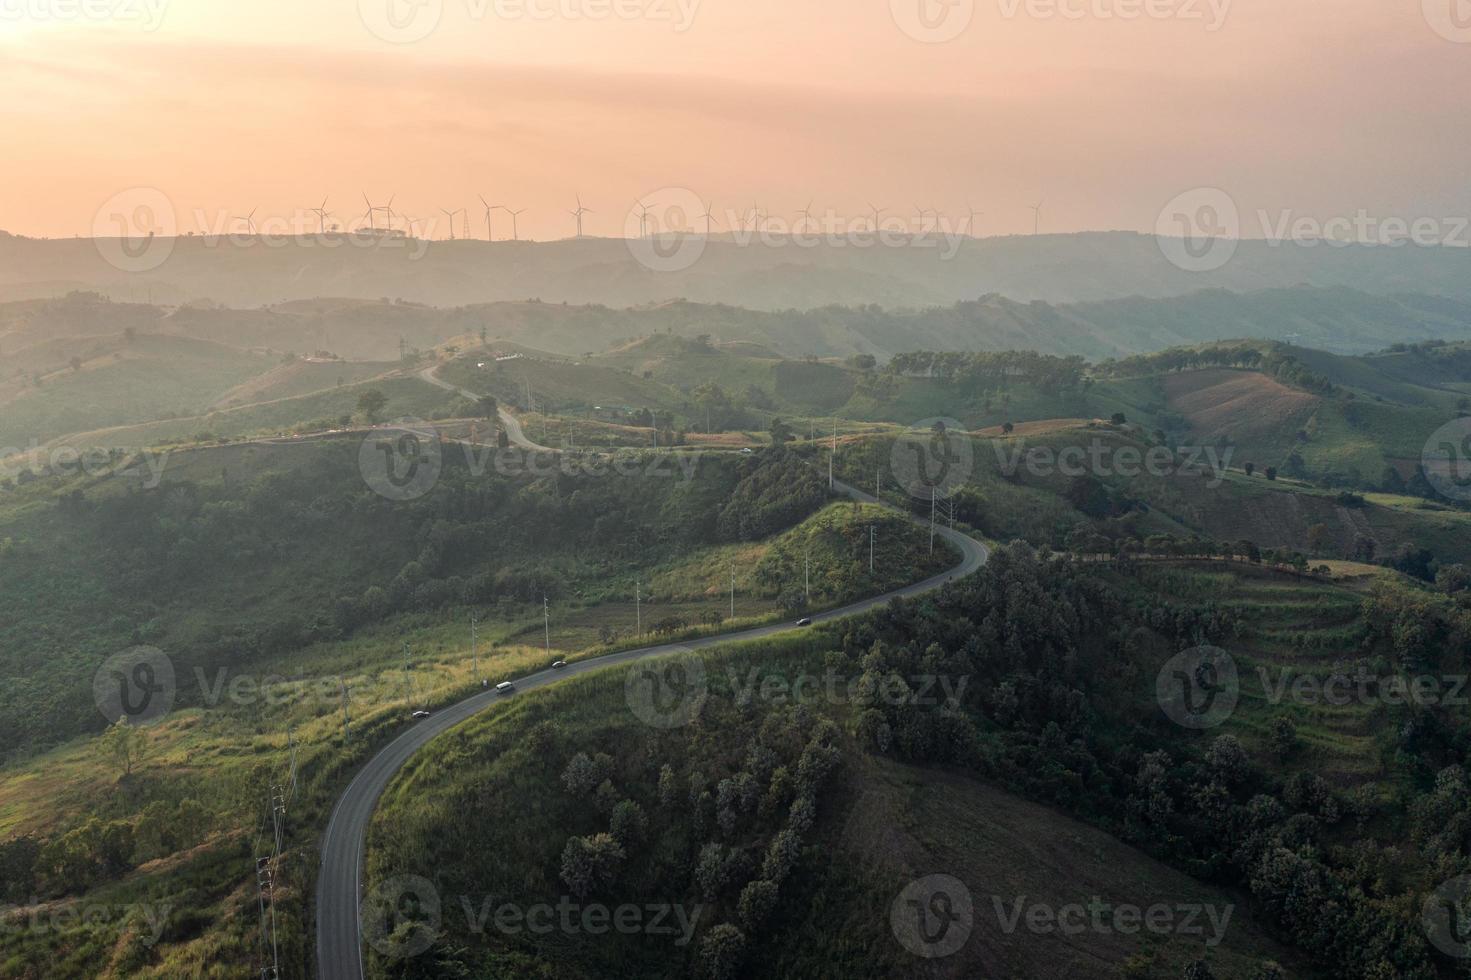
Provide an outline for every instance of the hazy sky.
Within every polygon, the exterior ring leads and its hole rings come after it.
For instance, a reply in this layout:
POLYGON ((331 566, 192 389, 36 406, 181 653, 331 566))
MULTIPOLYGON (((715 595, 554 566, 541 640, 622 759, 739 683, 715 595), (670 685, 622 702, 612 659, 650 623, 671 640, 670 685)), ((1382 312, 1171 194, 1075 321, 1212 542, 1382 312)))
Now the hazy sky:
MULTIPOLYGON (((1446 217, 1471 213, 1471 0, 453 0, 0 0, 0 125, 5 133, 0 185, 0 228, 33 235, 88 234, 103 203, 136 187, 158 187, 172 204, 180 230, 228 228, 228 216, 258 208, 257 221, 299 215, 328 195, 337 219, 357 223, 363 191, 425 220, 446 208, 473 207, 475 235, 485 233, 476 196, 528 209, 519 222, 523 238, 569 235, 574 192, 583 195, 589 234, 620 234, 633 201, 664 188, 687 188, 712 203, 718 217, 757 203, 790 221, 807 200, 842 222, 866 214, 868 201, 911 215, 916 204, 962 219, 968 202, 982 211, 980 233, 1031 232, 1035 201, 1044 199, 1043 231, 1118 228, 1152 230, 1163 205, 1190 187, 1222 187, 1237 202, 1251 236, 1262 208, 1274 215, 1446 217)), ((511 230, 497 213, 497 238, 511 230)))

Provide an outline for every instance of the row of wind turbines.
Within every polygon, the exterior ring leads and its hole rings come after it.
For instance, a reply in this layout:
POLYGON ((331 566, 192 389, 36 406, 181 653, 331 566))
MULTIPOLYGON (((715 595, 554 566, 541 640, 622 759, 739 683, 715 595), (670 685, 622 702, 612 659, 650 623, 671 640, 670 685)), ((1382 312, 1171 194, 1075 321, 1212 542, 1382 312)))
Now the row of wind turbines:
MULTIPOLYGON (((386 205, 374 205, 365 192, 363 198, 367 210, 358 218, 357 232, 366 230, 371 234, 380 233, 378 217, 383 216, 382 233, 399 232, 394 223, 395 215, 403 221, 403 233, 413 238, 421 220, 393 208, 396 195, 391 196, 386 205)), ((504 211, 510 218, 512 226, 512 241, 519 241, 519 216, 528 209, 490 203, 483 195, 477 195, 482 205, 487 241, 494 241, 492 218, 494 211, 504 211)), ((758 232, 767 230, 767 223, 775 216, 755 203, 737 219, 742 230, 758 232)), ((455 219, 461 216, 464 240, 473 238, 468 211, 464 208, 441 210, 448 220, 448 240, 456 240, 455 219)), ((914 211, 922 230, 939 226, 944 215, 938 209, 915 206, 914 211), (925 224, 932 215, 933 223, 925 224)), ((328 223, 335 215, 326 208, 330 198, 324 198, 320 206, 305 210, 317 216, 319 233, 342 230, 335 223, 329 230, 328 223)), ((597 212, 584 206, 578 194, 575 208, 566 211, 574 220, 576 238, 585 238, 583 216, 597 212)), ((796 210, 800 220, 791 227, 794 232, 811 230, 813 201, 809 201, 806 207, 796 210)), ((653 207, 641 201, 637 206, 641 237, 648 238, 648 224, 653 207)), ((892 208, 876 206, 869 201, 872 231, 879 231, 882 216, 891 212, 892 208)), ((712 234, 716 217, 707 203, 704 212, 695 216, 704 220, 706 238, 712 234)), ((246 215, 235 219, 251 234, 258 233, 254 218, 258 208, 254 208, 246 215)), ((965 234, 972 234, 976 217, 986 213, 966 205, 965 234)), ((1034 235, 1039 234, 1043 202, 1028 207, 1034 214, 1034 235)))

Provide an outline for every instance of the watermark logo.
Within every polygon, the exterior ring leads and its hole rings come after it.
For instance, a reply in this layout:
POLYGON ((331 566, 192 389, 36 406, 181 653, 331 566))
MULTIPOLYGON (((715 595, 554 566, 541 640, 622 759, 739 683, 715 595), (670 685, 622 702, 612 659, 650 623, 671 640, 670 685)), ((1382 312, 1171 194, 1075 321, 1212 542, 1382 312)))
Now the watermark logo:
POLYGON ((500 902, 497 897, 461 896, 459 901, 466 918, 467 933, 477 936, 492 934, 507 936, 531 935, 544 936, 559 932, 565 936, 615 934, 619 935, 657 937, 677 947, 689 946, 705 906, 661 903, 607 905, 600 903, 579 903, 564 895, 555 904, 544 902, 527 905, 500 902))
POLYGON ((1158 903, 1145 907, 1127 903, 1111 903, 1094 894, 1088 900, 1057 905, 1030 900, 1025 894, 1006 901, 999 895, 992 895, 991 899, 1001 932, 1012 936, 1024 925, 1032 934, 1074 936, 1090 933, 1098 935, 1124 935, 1185 936, 1201 939, 1207 948, 1219 946, 1225 937, 1236 906, 1190 903, 1158 903))
POLYGON ((629 670, 625 680, 626 702, 636 718, 653 728, 670 729, 688 726, 698 715, 708 688, 704 662, 697 657, 663 658, 655 662, 637 664, 629 670))
POLYGON ((948 42, 957 38, 967 30, 975 15, 975 0, 890 0, 891 13, 896 24, 905 34, 918 42, 935 44, 948 42))
POLYGON ((905 887, 891 905, 890 914, 891 929, 902 946, 916 956, 931 959, 947 957, 961 950, 969 939, 974 926, 974 908, 971 894, 964 883, 951 875, 935 874, 914 881, 905 887))
POLYGON ((409 44, 424 40, 437 29, 443 17, 444 0, 358 0, 359 17, 368 31, 380 40, 392 44, 409 44))
POLYGON ((1023 13, 1031 19, 1047 21, 1055 20, 1078 21, 1087 19, 1124 22, 1177 20, 1184 22, 1202 22, 1207 33, 1217 32, 1223 27, 1229 14, 1232 0, 1107 0, 999 0, 999 8, 1004 19, 1013 19, 1023 13))
POLYGON ((913 497, 926 500, 947 498, 970 478, 974 465, 974 449, 969 435, 961 423, 952 418, 932 418, 914 424, 896 439, 891 449, 891 472, 900 485, 913 497))
POLYGON ((1222 189, 1210 187, 1189 190, 1175 197, 1160 211, 1156 224, 1156 241, 1164 257, 1175 266, 1187 272, 1206 272, 1218 270, 1230 262, 1238 248, 1241 229, 1240 213, 1234 199, 1222 189))
POLYGON ((1459 959, 1471 959, 1471 875, 1462 875, 1443 883, 1427 897, 1422 909, 1422 926, 1427 937, 1436 948, 1448 956, 1459 959))
POLYGON ((438 483, 443 467, 443 453, 439 433, 432 425, 419 419, 404 418, 383 429, 375 431, 365 438, 359 449, 359 470, 368 487, 386 499, 401 502, 415 500, 428 494, 438 483))
POLYGON ((107 200, 93 216, 92 238, 103 259, 114 268, 127 273, 140 273, 152 271, 165 263, 174 249, 178 229, 175 209, 169 197, 160 190, 152 187, 134 187, 122 191, 107 200))
POLYGON ((177 693, 174 668, 171 659, 159 649, 149 646, 136 646, 113 655, 106 660, 94 675, 93 684, 94 701, 103 717, 111 724, 125 718, 133 725, 146 725, 162 719, 172 708, 177 693))
POLYGON ((1240 694, 1239 676, 1234 659, 1224 650, 1215 646, 1204 645, 1179 653, 1166 662, 1157 676, 1156 693, 1161 708, 1169 719, 1186 728, 1202 730, 1218 726, 1228 719, 1234 711, 1240 694))
POLYGON ((139 942, 148 949, 158 944, 170 922, 174 905, 145 903, 105 904, 92 902, 42 902, 33 897, 26 908, 0 906, 0 937, 25 934, 32 936, 54 936, 56 942, 75 941, 68 935, 81 930, 98 939, 106 937, 109 942, 116 933, 130 928, 135 930, 139 942))
POLYGON ((432 883, 421 876, 402 875, 389 878, 375 887, 362 903, 362 932, 367 945, 391 961, 413 958, 429 950, 439 938, 443 919, 440 896, 432 883))
POLYGON ((710 216, 707 206, 692 190, 680 187, 667 187, 642 197, 628 213, 625 220, 624 237, 631 254, 639 264, 655 272, 678 272, 688 269, 698 262, 706 248, 710 216), (705 231, 696 232, 696 224, 704 222, 705 231))
POLYGON ((1204 477, 1207 487, 1214 489, 1223 481, 1236 447, 1227 447, 1223 452, 1212 446, 1179 446, 1174 449, 1164 446, 1155 446, 1145 449, 1130 445, 1115 446, 1096 438, 1090 440, 1087 445, 1075 444, 1058 449, 1048 446, 1028 448, 1023 437, 1008 445, 996 440, 992 445, 1000 473, 1009 479, 1024 471, 1029 475, 1044 479, 1056 474, 1074 478, 1089 475, 1105 478, 1137 479, 1145 475, 1162 479, 1181 477, 1204 477))
POLYGON ((1435 491, 1448 498, 1459 501, 1471 501, 1471 417, 1453 420, 1435 431, 1427 441, 1422 451, 1422 465, 1426 478, 1435 491))
POLYGON ((1422 0, 1422 11, 1427 22, 1439 36, 1455 43, 1471 43, 1471 0, 1422 0))
POLYGON ((0 22, 73 23, 84 22, 126 24, 138 24, 145 33, 155 32, 162 26, 169 4, 169 0, 0 0, 0 22))

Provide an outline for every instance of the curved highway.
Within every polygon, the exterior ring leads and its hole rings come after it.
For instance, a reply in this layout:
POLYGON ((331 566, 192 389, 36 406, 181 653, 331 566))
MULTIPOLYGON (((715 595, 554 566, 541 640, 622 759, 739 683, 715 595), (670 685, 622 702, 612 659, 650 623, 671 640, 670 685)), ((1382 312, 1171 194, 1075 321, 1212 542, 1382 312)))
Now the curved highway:
MULTIPOLYGON (((530 440, 525 434, 519 420, 504 409, 498 407, 499 419, 507 434, 508 439, 513 445, 527 450, 551 452, 556 451, 548 447, 542 446, 530 440)), ((433 365, 419 372, 419 378, 437 387, 454 392, 474 402, 478 402, 482 396, 441 379, 437 376, 438 365, 433 365)))
MULTIPOLYGON (((321 859, 317 888, 317 946, 318 976, 323 980, 364 980, 360 917, 361 883, 366 835, 376 803, 396 773, 431 740, 495 704, 572 677, 634 661, 776 635, 796 628, 788 622, 731 633, 613 653, 574 663, 555 671, 549 669, 515 680, 516 692, 503 696, 490 689, 438 711, 403 732, 376 755, 356 775, 334 808, 321 843, 321 859)), ((985 544, 949 528, 937 527, 937 532, 963 554, 955 568, 915 584, 810 617, 816 625, 871 610, 898 596, 912 596, 939 588, 953 578, 970 574, 984 565, 990 554, 985 544)), ((872 496, 839 482, 838 487, 857 501, 876 503, 872 496)))

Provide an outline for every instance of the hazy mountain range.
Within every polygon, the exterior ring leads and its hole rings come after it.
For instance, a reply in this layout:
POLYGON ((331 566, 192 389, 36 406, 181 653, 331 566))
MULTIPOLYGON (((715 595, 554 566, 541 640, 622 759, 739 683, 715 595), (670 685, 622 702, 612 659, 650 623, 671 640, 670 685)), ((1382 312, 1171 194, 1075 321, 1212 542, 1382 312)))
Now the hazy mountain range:
POLYGON ((1232 259, 1215 272, 1190 273, 1171 264, 1153 236, 1122 232, 971 239, 938 236, 882 246, 864 238, 828 240, 767 236, 742 243, 728 235, 711 238, 694 264, 680 271, 651 271, 623 239, 583 239, 541 243, 519 242, 380 240, 344 235, 299 238, 191 237, 150 242, 149 271, 124 271, 103 257, 111 243, 86 239, 46 240, 0 235, 0 299, 50 297, 85 288, 123 299, 171 304, 203 299, 241 308, 326 296, 359 299, 394 298, 444 307, 538 298, 544 301, 629 307, 680 299, 760 310, 811 309, 832 305, 927 309, 999 293, 1016 301, 1087 302, 1130 297, 1167 297, 1213 288, 1248 291, 1294 286, 1349 286, 1372 294, 1425 293, 1471 301, 1471 249, 1241 242, 1232 259))

